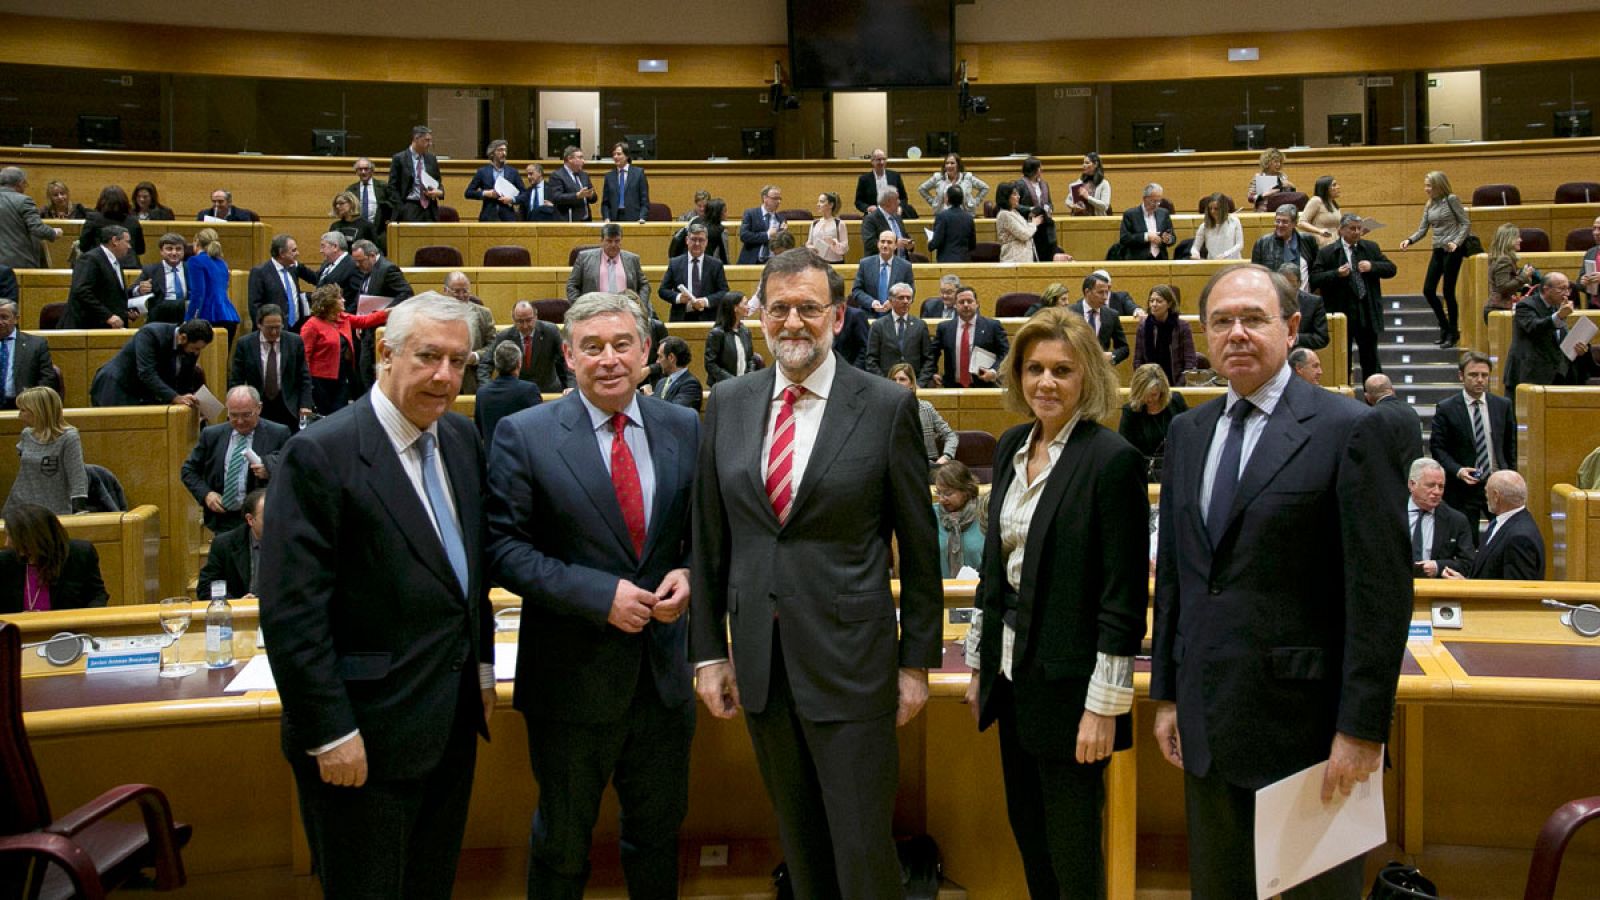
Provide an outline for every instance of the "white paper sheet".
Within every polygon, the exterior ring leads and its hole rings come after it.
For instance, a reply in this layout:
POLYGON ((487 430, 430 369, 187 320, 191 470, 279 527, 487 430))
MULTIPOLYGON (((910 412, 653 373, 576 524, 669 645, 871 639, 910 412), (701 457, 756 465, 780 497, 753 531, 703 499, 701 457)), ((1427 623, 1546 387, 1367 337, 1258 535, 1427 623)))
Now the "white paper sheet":
POLYGON ((515 185, 510 182, 503 176, 497 176, 493 189, 500 197, 510 199, 514 201, 520 193, 517 189, 515 185))
POLYGON ((494 647, 495 653, 494 671, 496 681, 514 681, 518 656, 518 642, 496 642, 494 647))
POLYGON ((128 306, 130 310, 134 310, 138 315, 146 315, 148 303, 153 294, 143 294, 130 298, 128 302, 128 306))
POLYGON ((200 413, 205 421, 211 421, 224 410, 224 404, 216 398, 207 385, 202 385, 199 389, 194 392, 194 396, 197 402, 200 413))
POLYGON ((997 355, 983 348, 974 346, 971 351, 969 372, 975 375, 986 369, 993 369, 997 361, 997 355))
POLYGON ((393 298, 382 296, 362 294, 358 296, 357 314, 365 316, 388 306, 393 298))
POLYGON ((202 218, 202 222, 207 223, 227 223, 227 219, 207 214, 202 218))
POLYGON ((1324 806, 1320 793, 1327 762, 1323 762, 1257 790, 1254 841, 1258 900, 1265 900, 1383 843, 1386 838, 1381 772, 1358 785, 1347 798, 1336 794, 1334 800, 1324 806))
POLYGON ((425 170, 421 171, 421 183, 424 188, 428 190, 436 190, 440 188, 440 183, 425 170))
POLYGON ((240 693, 250 691, 276 691, 275 680, 266 655, 259 653, 252 657, 224 689, 224 693, 240 693))
POLYGON ((1263 195, 1272 190, 1276 190, 1279 185, 1279 176, 1260 174, 1254 176, 1254 192, 1258 197, 1263 195))
POLYGON ((1577 353, 1575 345, 1580 342, 1592 345, 1594 337, 1599 329, 1592 318, 1582 317, 1573 317, 1571 326, 1567 335, 1560 345, 1561 350, 1569 360, 1575 359, 1577 353))

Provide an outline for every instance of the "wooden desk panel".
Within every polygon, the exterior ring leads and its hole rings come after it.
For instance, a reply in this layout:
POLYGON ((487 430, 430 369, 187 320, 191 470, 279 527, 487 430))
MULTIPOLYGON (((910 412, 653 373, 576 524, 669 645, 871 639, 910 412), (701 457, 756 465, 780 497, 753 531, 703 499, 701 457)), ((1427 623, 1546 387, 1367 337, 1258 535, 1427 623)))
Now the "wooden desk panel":
POLYGON ((1551 564, 1551 578, 1563 581, 1600 581, 1600 492, 1582 491, 1570 484, 1558 483, 1552 487, 1551 507, 1552 543, 1547 549, 1551 564))
MULTIPOLYGON (((19 286, 19 326, 25 331, 38 331, 42 307, 50 303, 67 302, 72 280, 72 269, 20 269, 15 271, 19 286)), ((230 299, 241 319, 241 334, 249 330, 248 301, 248 270, 233 269, 230 273, 230 299)), ((124 270, 125 281, 130 287, 137 282, 138 270, 124 270)), ((47 338, 55 332, 45 332, 47 338)))
POLYGON ((1600 387, 1549 387, 1520 384, 1515 401, 1519 430, 1517 470, 1528 483, 1528 510, 1540 528, 1546 547, 1546 578, 1552 573, 1554 537, 1550 515, 1552 494, 1555 484, 1574 481, 1580 463, 1600 442, 1600 387))
MULTIPOLYGON (((160 259, 159 238, 169 232, 181 234, 191 246, 196 234, 207 227, 216 230, 219 242, 223 244, 225 258, 247 270, 270 258, 269 248, 271 235, 268 224, 260 222, 206 223, 195 221, 175 209, 178 221, 149 221, 141 223, 147 251, 139 258, 143 265, 160 259)), ((83 224, 83 220, 67 220, 47 219, 45 223, 63 230, 62 238, 43 244, 49 253, 51 266, 70 270, 69 258, 71 246, 78 241, 83 224)), ((308 246, 314 250, 317 242, 313 240, 308 246)), ((304 249, 306 242, 299 242, 304 249)))

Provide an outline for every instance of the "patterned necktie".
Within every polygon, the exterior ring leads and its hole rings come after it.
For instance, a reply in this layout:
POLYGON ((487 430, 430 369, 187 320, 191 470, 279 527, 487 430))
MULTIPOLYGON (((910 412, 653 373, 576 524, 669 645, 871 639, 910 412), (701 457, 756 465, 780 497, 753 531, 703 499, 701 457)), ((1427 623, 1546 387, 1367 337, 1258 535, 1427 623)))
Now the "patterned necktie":
POLYGON ((451 513, 444 489, 435 466, 436 455, 435 436, 429 432, 423 432, 415 441, 421 456, 422 478, 425 494, 441 539, 441 543, 464 596, 469 591, 469 577, 466 553, 461 532, 455 517, 451 513))
POLYGON ((226 465, 224 489, 222 493, 222 505, 226 510, 237 511, 241 505, 247 461, 244 452, 249 442, 249 437, 235 433, 230 440, 230 448, 226 465))
POLYGON ((1365 298, 1367 294, 1367 287, 1358 268, 1358 264, 1354 257, 1354 246, 1346 244, 1347 260, 1351 269, 1351 287, 1357 298, 1365 298))
POLYGON ((296 321, 298 310, 298 299, 294 281, 291 271, 285 268, 281 270, 285 294, 285 324, 292 328, 296 321))
POLYGON ((1473 400, 1472 419, 1473 438, 1476 452, 1475 463, 1478 470, 1482 472, 1485 477, 1492 471, 1492 463, 1485 424, 1483 417, 1483 400, 1473 400))
POLYGON ((1228 413, 1230 421, 1221 456, 1215 475, 1206 520, 1208 532, 1215 547, 1225 527, 1236 496, 1239 478, 1246 421, 1254 408, 1250 401, 1241 398, 1228 413))
POLYGON ((785 523, 792 509, 793 493, 793 464, 795 429, 794 414, 795 403, 808 391, 801 385, 792 385, 783 391, 783 402, 775 423, 773 441, 767 463, 765 486, 769 500, 780 525, 785 523))
POLYGON ((278 343, 274 341, 268 343, 268 347, 262 394, 268 400, 276 399, 280 393, 278 343))
POLYGON ((416 180, 418 187, 420 205, 424 210, 430 207, 431 199, 428 194, 428 190, 424 182, 424 171, 423 158, 419 155, 415 156, 416 168, 416 180))
POLYGON ((647 535, 641 485, 635 459, 625 439, 625 431, 629 420, 625 413, 618 412, 611 418, 613 436, 610 453, 612 483, 636 556, 641 556, 647 535))
POLYGON ((0 341, 0 394, 4 394, 3 398, 8 405, 13 397, 11 371, 11 353, 14 334, 0 341))
POLYGON ((959 348, 958 353, 958 367, 957 380, 959 385, 964 388, 970 386, 972 381, 970 370, 972 338, 972 323, 966 322, 961 325, 961 329, 958 339, 959 348))

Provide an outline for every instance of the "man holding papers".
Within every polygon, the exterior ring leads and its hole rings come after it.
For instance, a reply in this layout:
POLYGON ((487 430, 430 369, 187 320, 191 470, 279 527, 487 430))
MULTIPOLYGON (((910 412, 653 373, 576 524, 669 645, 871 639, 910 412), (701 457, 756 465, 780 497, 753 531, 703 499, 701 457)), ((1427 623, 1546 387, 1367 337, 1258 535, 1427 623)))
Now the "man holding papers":
MULTIPOLYGON (((1293 378, 1285 360, 1297 333, 1296 290, 1281 276, 1253 264, 1217 273, 1201 293, 1199 308, 1217 369, 1230 382, 1227 395, 1173 421, 1163 480, 1157 560, 1151 697, 1157 702, 1154 735, 1167 760, 1185 770, 1191 888, 1196 899, 1254 896, 1256 790, 1326 760, 1321 799, 1331 803, 1380 770, 1413 605, 1403 499, 1380 475, 1383 457, 1375 424, 1365 406, 1293 378)), ((1359 897, 1362 864, 1358 856, 1287 892, 1286 897, 1359 897)))
POLYGON ((933 386, 950 388, 963 387, 999 387, 999 364, 1009 350, 1009 342, 1004 329, 998 321, 979 315, 975 288, 963 285, 957 289, 955 300, 956 318, 942 321, 938 324, 929 366, 935 371, 933 386), (942 373, 938 372, 940 355, 944 360, 942 373))
POLYGON ((466 199, 482 201, 482 208, 478 218, 479 222, 515 222, 519 220, 517 202, 523 190, 522 180, 513 167, 506 166, 507 144, 506 140, 494 140, 488 145, 487 152, 489 164, 479 168, 464 192, 466 199))
POLYGON ((438 222, 438 203, 445 196, 442 186, 442 178, 437 158, 431 151, 433 140, 431 129, 426 126, 414 126, 410 146, 392 157, 388 183, 399 206, 396 212, 396 222, 438 222))

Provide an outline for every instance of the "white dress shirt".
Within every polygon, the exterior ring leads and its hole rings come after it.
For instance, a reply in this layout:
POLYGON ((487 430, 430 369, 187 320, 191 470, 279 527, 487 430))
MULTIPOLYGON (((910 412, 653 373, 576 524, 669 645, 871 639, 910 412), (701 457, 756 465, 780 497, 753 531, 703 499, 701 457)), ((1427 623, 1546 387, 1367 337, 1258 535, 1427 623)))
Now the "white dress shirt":
MULTIPOLYGON (((1489 411, 1488 396, 1487 391, 1481 398, 1475 399, 1464 388, 1462 393, 1468 416, 1468 438, 1471 439, 1473 424, 1473 420, 1480 415, 1490 462, 1490 473, 1505 467, 1505 461, 1496 459, 1496 448, 1489 411), (1474 404, 1480 404, 1475 409, 1474 404)), ((1474 444, 1474 465, 1476 449, 1474 444)))
POLYGON ((1223 415, 1218 419, 1206 459, 1199 501, 1203 517, 1209 511, 1211 495, 1227 434, 1231 421, 1228 413, 1240 399, 1248 399, 1255 408, 1246 420, 1240 458, 1239 477, 1243 477, 1254 449, 1285 389, 1293 371, 1285 364, 1280 371, 1247 398, 1243 398, 1230 386, 1226 395, 1223 415))
POLYGON ((1436 517, 1434 512, 1424 512, 1413 499, 1408 501, 1407 531, 1409 536, 1419 513, 1422 517, 1421 528, 1422 551, 1421 560, 1426 561, 1432 559, 1432 545, 1434 540, 1436 517))
MULTIPOLYGON (((818 367, 801 383, 807 391, 794 405, 793 456, 791 466, 791 497, 798 497, 810 456, 814 448, 823 417, 825 406, 837 368, 836 355, 829 351, 818 367)), ((765 479, 765 469, 773 444, 778 415, 783 403, 783 391, 793 384, 779 367, 775 379, 760 459, 763 470, 761 474, 765 479)))

